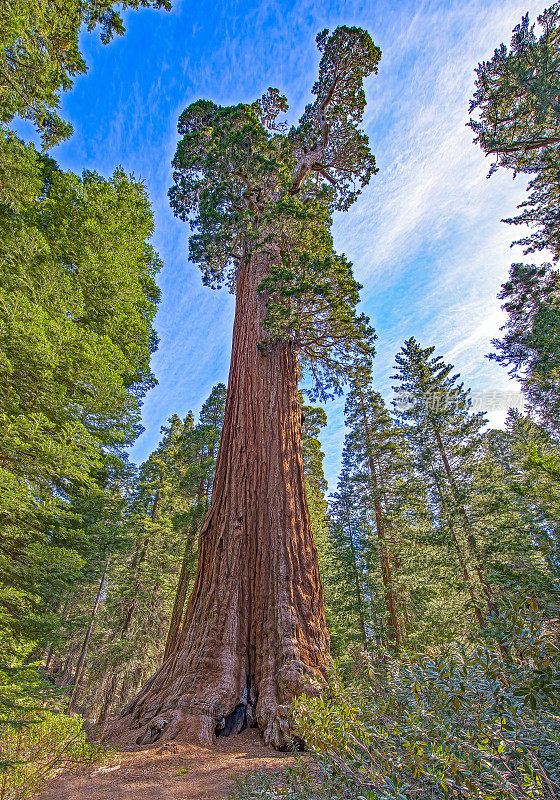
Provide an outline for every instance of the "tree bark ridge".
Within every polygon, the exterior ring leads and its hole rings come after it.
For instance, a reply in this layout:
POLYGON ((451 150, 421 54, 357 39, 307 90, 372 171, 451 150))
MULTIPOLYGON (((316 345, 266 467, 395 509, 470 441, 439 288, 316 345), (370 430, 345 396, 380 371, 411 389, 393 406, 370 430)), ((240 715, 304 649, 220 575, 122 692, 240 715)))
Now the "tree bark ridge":
POLYGON ((296 346, 289 341, 267 342, 262 323, 266 314, 266 299, 257 289, 270 270, 266 255, 253 255, 239 271, 230 371, 224 421, 212 495, 212 503, 201 530, 198 568, 178 646, 137 696, 126 706, 112 733, 141 729, 138 742, 186 735, 209 743, 218 725, 240 705, 255 702, 254 715, 266 742, 282 748, 289 734, 288 705, 294 695, 319 691, 323 687, 329 644, 317 558, 306 499, 301 444, 301 413, 298 392, 298 366, 296 346))

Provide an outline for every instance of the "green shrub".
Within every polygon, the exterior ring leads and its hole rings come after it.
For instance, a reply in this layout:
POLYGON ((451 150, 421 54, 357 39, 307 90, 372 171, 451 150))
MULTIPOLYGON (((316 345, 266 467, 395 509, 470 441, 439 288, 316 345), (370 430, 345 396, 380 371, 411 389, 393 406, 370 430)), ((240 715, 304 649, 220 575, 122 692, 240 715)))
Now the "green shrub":
POLYGON ((279 777, 255 776, 239 786, 234 797, 243 800, 265 797, 297 800, 438 800, 448 798, 487 800, 556 800, 560 795, 560 652, 533 604, 507 609, 490 622, 489 639, 466 651, 458 647, 442 654, 427 653, 398 659, 387 656, 367 661, 362 678, 346 686, 334 674, 329 691, 317 698, 301 697, 293 706, 295 732, 304 738, 315 760, 279 777))
POLYGON ((0 800, 26 800, 34 795, 54 772, 83 761, 92 761, 100 759, 100 752, 87 742, 81 717, 46 711, 41 711, 41 722, 34 722, 17 730, 12 727, 5 727, 0 730, 0 760, 9 765, 0 774, 0 800))
POLYGON ((356 796, 345 794, 348 782, 341 776, 332 772, 325 763, 322 770, 313 760, 297 754, 297 761, 296 765, 274 773, 260 770, 237 781, 235 789, 231 795, 232 800, 316 800, 326 800, 332 798, 346 797, 350 800, 356 800, 356 796))

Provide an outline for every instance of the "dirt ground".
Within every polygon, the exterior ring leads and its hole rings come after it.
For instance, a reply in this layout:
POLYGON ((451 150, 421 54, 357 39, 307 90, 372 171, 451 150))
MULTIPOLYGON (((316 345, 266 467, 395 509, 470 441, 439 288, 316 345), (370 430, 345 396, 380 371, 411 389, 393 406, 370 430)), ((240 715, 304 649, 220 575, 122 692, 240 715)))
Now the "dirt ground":
POLYGON ((189 744, 169 743, 159 747, 155 744, 147 747, 121 751, 109 762, 101 766, 91 766, 85 771, 61 774, 50 781, 45 789, 39 796, 39 800, 223 800, 233 788, 235 777, 241 777, 259 769, 276 772, 293 763, 293 757, 289 754, 276 752, 264 746, 257 730, 246 730, 241 734, 217 740, 215 745, 207 748, 189 744))

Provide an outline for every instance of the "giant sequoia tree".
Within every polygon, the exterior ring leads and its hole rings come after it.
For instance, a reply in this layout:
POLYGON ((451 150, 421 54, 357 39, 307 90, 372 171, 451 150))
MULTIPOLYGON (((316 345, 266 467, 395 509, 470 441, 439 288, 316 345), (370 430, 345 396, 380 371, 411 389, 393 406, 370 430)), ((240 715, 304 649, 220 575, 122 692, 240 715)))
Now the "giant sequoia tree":
POLYGON ((306 499, 301 448, 301 409, 298 394, 299 365, 309 365, 319 395, 336 390, 350 362, 370 349, 368 321, 355 313, 359 287, 346 260, 334 252, 330 230, 332 211, 348 209, 375 171, 375 163, 360 125, 365 105, 363 78, 375 71, 381 54, 365 30, 341 27, 316 37, 321 56, 318 79, 312 88, 316 100, 307 106, 298 125, 288 130, 277 118, 287 107, 286 99, 274 88, 254 104, 220 107, 204 99, 185 109, 179 120, 180 140, 174 162, 174 185, 169 193, 175 214, 191 223, 190 258, 201 266, 204 282, 211 287, 227 283, 237 296, 225 417, 210 508, 201 531, 198 571, 178 647, 135 699, 128 704, 116 728, 135 731, 136 741, 153 741, 160 736, 193 735, 208 742, 219 728, 225 733, 249 720, 260 726, 266 742, 282 747, 288 730, 287 707, 293 695, 321 688, 329 646, 317 560, 306 499))

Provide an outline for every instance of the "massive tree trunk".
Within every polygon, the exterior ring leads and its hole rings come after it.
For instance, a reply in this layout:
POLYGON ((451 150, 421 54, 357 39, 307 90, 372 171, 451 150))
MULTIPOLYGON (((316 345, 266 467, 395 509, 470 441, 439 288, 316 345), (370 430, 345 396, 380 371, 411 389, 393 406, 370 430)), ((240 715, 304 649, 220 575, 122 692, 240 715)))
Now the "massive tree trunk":
POLYGON ((179 645, 142 690, 125 708, 112 730, 114 737, 131 732, 138 743, 162 738, 193 737, 209 743, 220 726, 225 734, 247 722, 259 724, 266 742, 282 748, 289 729, 287 714, 290 699, 301 692, 316 693, 323 685, 329 645, 317 559, 306 500, 301 447, 301 413, 298 395, 297 349, 288 341, 259 346, 266 337, 261 325, 266 313, 266 299, 256 291, 269 269, 264 256, 254 256, 239 269, 231 361, 223 429, 210 508, 201 530, 198 568, 179 645))

